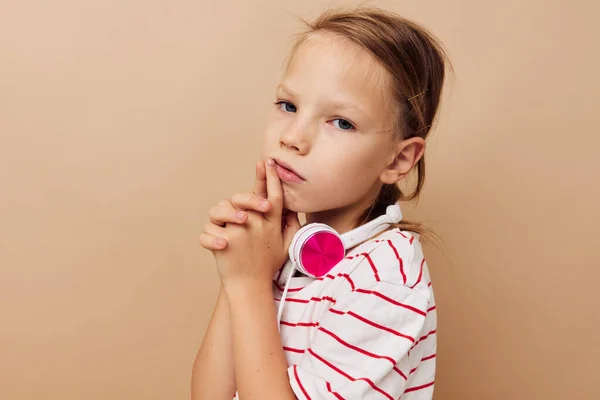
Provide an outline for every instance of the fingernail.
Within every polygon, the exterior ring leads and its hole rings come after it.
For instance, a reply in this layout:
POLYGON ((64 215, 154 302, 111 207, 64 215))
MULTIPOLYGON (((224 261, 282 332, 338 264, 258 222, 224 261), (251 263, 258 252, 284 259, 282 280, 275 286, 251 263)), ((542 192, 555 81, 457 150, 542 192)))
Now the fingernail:
POLYGON ((217 246, 220 247, 224 247, 225 245, 225 240, 222 238, 217 238, 216 241, 217 246))
POLYGON ((270 206, 270 202, 267 200, 265 200, 261 202, 261 205, 262 209, 266 209, 265 210, 270 206))
POLYGON ((243 211, 240 211, 236 212, 236 217, 238 220, 242 220, 244 218, 245 214, 243 211))
POLYGON ((274 166, 275 164, 274 160, 270 158, 268 159, 267 160, 267 164, 270 166, 274 166))

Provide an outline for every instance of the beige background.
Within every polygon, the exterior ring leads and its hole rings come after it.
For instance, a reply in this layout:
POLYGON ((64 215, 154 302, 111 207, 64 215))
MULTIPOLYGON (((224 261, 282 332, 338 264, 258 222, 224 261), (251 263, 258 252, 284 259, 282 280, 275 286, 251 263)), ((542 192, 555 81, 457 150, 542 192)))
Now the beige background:
MULTIPOLYGON (((299 26, 294 15, 310 18, 338 1, 166 1, 100 0, 0 1, 0 399, 187 399, 191 366, 214 303, 218 281, 211 256, 196 244, 210 206, 220 199, 251 187, 264 119, 291 37, 299 26)), ((445 43, 455 65, 439 125, 428 146, 429 172, 425 195, 414 213, 446 240, 446 258, 431 248, 429 254, 440 314, 436 399, 599 399, 600 327, 598 314, 600 193, 598 108, 599 77, 597 1, 506 0, 502 1, 373 1, 429 26, 445 43)))

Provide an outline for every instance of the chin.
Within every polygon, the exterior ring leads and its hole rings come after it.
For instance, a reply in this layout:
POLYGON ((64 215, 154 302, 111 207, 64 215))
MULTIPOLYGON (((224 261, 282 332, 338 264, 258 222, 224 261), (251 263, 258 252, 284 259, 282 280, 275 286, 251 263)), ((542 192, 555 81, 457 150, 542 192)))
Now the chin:
POLYGON ((292 200, 288 200, 286 196, 284 196, 283 203, 283 208, 294 212, 305 212, 300 209, 303 207, 298 207, 298 205, 296 201, 292 200))
POLYGON ((302 213, 310 212, 309 208, 304 200, 297 197, 296 194, 290 191, 284 190, 283 197, 283 208, 293 212, 302 213))

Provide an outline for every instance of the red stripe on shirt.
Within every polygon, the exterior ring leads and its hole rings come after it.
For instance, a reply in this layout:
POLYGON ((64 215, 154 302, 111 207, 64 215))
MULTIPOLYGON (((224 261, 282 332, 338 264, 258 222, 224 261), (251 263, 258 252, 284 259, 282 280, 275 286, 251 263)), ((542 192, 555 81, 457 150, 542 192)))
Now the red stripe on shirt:
POLYGON ((317 327, 319 326, 319 322, 303 322, 293 323, 281 320, 280 323, 282 325, 294 327, 299 327, 297 326, 304 327, 317 327))
POLYGON ((366 378, 354 378, 349 375, 334 365, 315 353, 312 349, 308 349, 308 352, 314 357, 341 375, 345 377, 351 381, 361 380, 367 382, 373 389, 377 391, 391 400, 394 400, 394 398, 384 391, 375 385, 370 379, 366 378))
POLYGON ((395 366, 393 367, 394 371, 395 371, 399 374, 406 380, 407 380, 407 378, 405 374, 398 368, 395 366))
POLYGON ((342 396, 337 393, 333 391, 332 392, 331 386, 329 382, 327 382, 326 385, 328 391, 334 395, 337 399, 341 400, 345 400, 342 396))
POLYGON ((424 389, 430 387, 434 385, 434 381, 431 382, 420 386, 418 386, 409 388, 404 391, 404 393, 407 393, 416 391, 424 389))
POLYGON ((425 261, 425 259, 423 259, 420 266, 420 271, 417 280, 413 286, 411 286, 411 289, 415 287, 421 281, 423 272, 423 268, 425 261))
POLYGON ((336 335, 332 332, 322 327, 319 327, 319 330, 327 334, 336 340, 336 341, 345 346, 360 353, 376 359, 383 359, 389 361, 395 367, 396 361, 392 357, 375 354, 353 345, 345 341, 336 335))
POLYGON ((395 366, 396 363, 392 357, 384 356, 375 354, 367 351, 356 346, 350 344, 346 342, 340 338, 332 332, 324 328, 320 327, 319 330, 327 334, 332 337, 341 344, 360 353, 364 354, 370 357, 378 359, 383 359, 388 361, 392 364, 394 371, 401 375, 405 380, 407 379, 405 374, 395 366))
POLYGON ((421 337, 416 341, 412 347, 413 348, 417 346, 420 342, 426 339, 430 336, 434 334, 436 334, 436 330, 433 330, 431 331, 425 335, 421 337))
MULTIPOLYGON (((302 299, 290 298, 286 297, 285 300, 287 302, 305 303, 308 303, 312 300, 308 299, 302 299)), ((275 298, 276 301, 281 301, 281 299, 275 298)))
POLYGON ((356 292, 367 294, 372 294, 377 296, 388 302, 397 306, 405 308, 423 316, 427 316, 425 312, 416 308, 412 306, 401 303, 384 295, 383 294, 376 291, 368 290, 358 288, 360 289, 356 289, 356 292))
POLYGON ((327 278, 328 279, 334 280, 337 277, 342 277, 346 279, 351 286, 352 290, 356 289, 354 283, 351 278, 348 274, 339 273, 335 276, 328 274, 324 276, 316 278, 316 280, 322 281, 327 278))
POLYGON ((436 310, 436 306, 434 306, 430 307, 427 311, 427 313, 432 312, 430 311, 436 310))
MULTIPOLYGON (((421 361, 422 362, 432 359, 436 357, 436 354, 432 354, 432 355, 425 357, 422 358, 421 361)), ((420 364, 418 366, 412 369, 409 373, 410 376, 412 374, 419 368, 420 364)))
POLYGON ((346 257, 346 259, 351 260, 356 257, 360 256, 364 256, 366 258, 370 265, 374 273, 374 274, 376 281, 380 281, 380 279, 378 275, 378 272, 369 254, 367 253, 361 253, 353 256, 350 256, 346 257))
POLYGON ((283 350, 286 351, 298 353, 302 354, 305 353, 305 350, 301 349, 299 349, 283 346, 283 350))
MULTIPOLYGON (((334 305, 336 302, 336 300, 329 296, 324 296, 320 298, 316 297, 312 297, 309 299, 286 298, 285 299, 286 302, 291 302, 302 303, 306 304, 312 301, 320 302, 324 300, 331 301, 334 305)), ((276 298, 273 300, 277 301, 281 301, 281 299, 276 298)))
POLYGON ((393 244, 391 240, 387 240, 387 241, 389 245, 392 249, 399 263, 399 267, 401 275, 402 275, 403 283, 406 284, 407 280, 404 270, 403 265, 403 261, 394 245, 393 244))
POLYGON ((309 400, 311 400, 310 396, 308 394, 304 388, 299 378, 297 371, 297 367, 298 366, 294 365, 294 375, 297 382, 299 386, 305 397, 309 400))
POLYGON ((370 256, 368 253, 361 253, 360 255, 364 256, 366 258, 370 265, 374 273, 374 274, 376 281, 380 281, 380 278, 379 278, 377 269, 370 256))
POLYGON ((414 343, 415 339, 410 336, 401 333, 392 329, 376 323, 365 318, 351 311, 346 313, 332 308, 328 310, 339 315, 343 315, 346 314, 351 316, 378 329, 386 331, 391 333, 397 336, 405 338, 409 340, 414 343))
POLYGON ((353 281, 349 275, 347 274, 341 274, 341 273, 337 276, 343 277, 348 281, 351 286, 352 290, 354 290, 355 289, 355 285, 353 281))
MULTIPOLYGON (((302 290, 305 287, 301 287, 297 288, 288 288, 288 293, 295 292, 302 290)), ((278 291, 283 292, 284 290, 285 289, 278 284, 276 282, 275 285, 278 290, 278 291)))

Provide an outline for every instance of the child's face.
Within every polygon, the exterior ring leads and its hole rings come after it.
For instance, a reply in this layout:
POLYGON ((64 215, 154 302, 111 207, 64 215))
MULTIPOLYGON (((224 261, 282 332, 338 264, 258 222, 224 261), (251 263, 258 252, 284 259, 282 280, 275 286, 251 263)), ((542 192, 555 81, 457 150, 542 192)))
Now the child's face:
POLYGON ((329 33, 320 33, 310 37, 297 49, 281 82, 276 91, 276 100, 281 103, 274 106, 266 127, 263 156, 273 158, 289 166, 304 179, 299 182, 283 177, 284 207, 290 210, 307 213, 368 206, 381 186, 380 177, 386 166, 393 158, 391 140, 395 114, 390 90, 387 84, 387 71, 373 60, 368 53, 352 43, 329 33))

